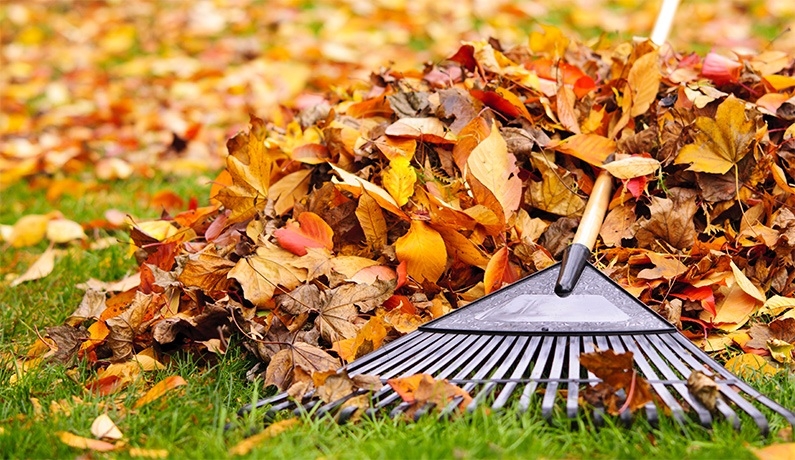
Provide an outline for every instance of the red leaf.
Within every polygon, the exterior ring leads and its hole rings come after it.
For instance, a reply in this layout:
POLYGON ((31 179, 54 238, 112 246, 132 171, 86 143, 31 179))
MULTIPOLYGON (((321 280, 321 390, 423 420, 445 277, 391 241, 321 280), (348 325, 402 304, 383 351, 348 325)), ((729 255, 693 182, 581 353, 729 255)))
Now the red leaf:
POLYGON ((298 216, 298 222, 290 222, 286 226, 275 231, 274 234, 280 246, 296 255, 301 256, 307 254, 307 248, 325 248, 331 250, 333 247, 333 231, 329 225, 319 216, 311 212, 304 212, 298 216))
POLYGON ((486 294, 496 291, 506 284, 510 284, 516 281, 518 277, 510 263, 509 258, 508 247, 503 247, 496 252, 488 263, 484 276, 484 282, 486 294))
POLYGON ((710 313, 713 317, 717 315, 713 290, 710 286, 705 286, 699 287, 689 286, 679 293, 672 293, 671 296, 692 301, 700 301, 703 308, 710 313))
POLYGON ((459 64, 467 70, 471 72, 476 68, 477 62, 474 56, 474 47, 471 45, 463 45, 454 55, 449 58, 450 61, 453 61, 459 64))
POLYGON ((627 190, 631 193, 634 198, 639 198, 645 189, 649 179, 645 176, 641 176, 625 180, 624 182, 627 190))

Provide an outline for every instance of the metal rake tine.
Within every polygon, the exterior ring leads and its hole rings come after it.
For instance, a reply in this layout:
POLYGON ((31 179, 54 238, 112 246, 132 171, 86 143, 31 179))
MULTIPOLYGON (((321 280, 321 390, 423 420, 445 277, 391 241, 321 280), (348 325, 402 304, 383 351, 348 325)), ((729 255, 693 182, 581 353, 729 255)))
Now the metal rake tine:
MULTIPOLYGON (((549 376, 550 379, 556 379, 560 378, 567 349, 566 344, 567 341, 565 336, 559 336, 556 338, 554 355, 552 361, 549 376)), ((542 415, 546 420, 551 420, 559 382, 551 381, 546 385, 541 407, 542 409, 542 415)))
POLYGON ((382 359, 386 357, 390 357, 394 358, 393 352, 398 351, 397 356, 403 355, 407 347, 410 348, 428 340, 439 339, 431 334, 418 334, 416 335, 408 334, 397 339, 385 345, 373 352, 365 355, 348 364, 346 368, 350 375, 366 373, 361 371, 360 368, 371 368, 374 361, 382 359))
POLYGON ((382 370, 390 368, 411 360, 417 360, 420 356, 424 357, 432 353, 438 349, 438 342, 444 342, 445 337, 441 334, 418 334, 413 341, 408 341, 400 351, 388 350, 384 352, 379 350, 362 358, 362 361, 356 360, 348 366, 348 371, 349 375, 367 374, 377 369, 382 370))
POLYGON ((534 393, 538 385, 538 379, 541 378, 546 367, 547 361, 555 337, 547 336, 543 338, 540 350, 537 356, 537 360, 530 375, 530 381, 525 387, 520 397, 518 408, 520 412, 526 412, 528 409, 534 393))
MULTIPOLYGON (((727 380, 734 382, 733 384, 749 395, 749 397, 784 417, 791 426, 795 427, 795 413, 787 409, 756 390, 723 367, 721 366, 710 357, 701 351, 698 347, 683 336, 677 335, 676 340, 693 355, 697 356, 727 380)), ((723 393, 728 396, 729 392, 723 393)))
MULTIPOLYGON (((539 344, 541 341, 541 337, 537 336, 533 336, 530 341, 520 359, 510 378, 513 379, 518 379, 522 377, 526 371, 536 352, 539 344)), ((508 401, 515 388, 519 385, 517 382, 508 382, 500 392, 492 405, 492 409, 497 410, 501 409, 508 401)))
POLYGON ((688 404, 696 413, 702 426, 709 427, 712 425, 712 417, 709 411, 699 401, 692 397, 689 390, 686 386, 684 381, 679 378, 664 359, 644 336, 639 335, 633 337, 635 341, 646 353, 648 357, 660 371, 666 379, 680 382, 671 384, 677 392, 688 404))
MULTIPOLYGON (((666 359, 681 374, 688 377, 693 370, 705 370, 707 375, 712 374, 704 365, 695 360, 688 351, 680 347, 675 350, 658 336, 655 335, 647 337, 649 341, 666 359), (687 364, 691 365, 692 369, 688 368, 687 364), (683 362, 680 357, 684 359, 687 363, 683 362)), ((717 400, 716 408, 733 426, 736 430, 740 428, 740 420, 737 414, 730 406, 720 399, 717 400)))
MULTIPOLYGON (((519 336, 515 342, 511 344, 507 355, 501 364, 499 368, 495 370, 491 377, 493 379, 502 379, 515 364, 515 362, 521 355, 529 339, 527 336, 519 336)), ((478 404, 487 398, 497 386, 497 382, 487 382, 481 390, 474 397, 466 409, 469 412, 474 411, 478 404)))
POLYGON ((567 385, 567 390, 566 409, 567 417, 571 419, 576 417, 579 409, 578 399, 579 393, 579 380, 581 373, 579 357, 581 346, 581 338, 578 336, 569 337, 568 365, 569 363, 568 374, 569 381, 567 385))
POLYGON ((483 356, 489 358, 481 365, 474 367, 461 377, 464 378, 473 371, 476 371, 470 378, 476 382, 469 382, 464 384, 461 388, 469 393, 477 384, 476 381, 484 379, 496 366, 503 358, 504 354, 499 352, 506 348, 511 349, 516 339, 516 336, 492 336, 493 348, 490 349, 499 351, 483 356))

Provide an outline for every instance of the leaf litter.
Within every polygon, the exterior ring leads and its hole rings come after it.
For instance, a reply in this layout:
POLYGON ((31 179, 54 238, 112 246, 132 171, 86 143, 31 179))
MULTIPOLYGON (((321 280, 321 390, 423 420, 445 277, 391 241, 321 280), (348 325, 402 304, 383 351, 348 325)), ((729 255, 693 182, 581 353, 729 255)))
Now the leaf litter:
MULTIPOLYGON (((730 359, 766 373, 791 367, 793 347, 794 284, 795 206, 795 143, 791 112, 793 56, 768 51, 701 57, 642 41, 588 46, 549 26, 524 44, 519 40, 467 41, 452 54, 423 69, 394 70, 385 66, 370 74, 368 82, 313 95, 311 102, 263 109, 264 119, 251 114, 248 128, 228 140, 224 171, 215 179, 209 206, 134 224, 130 235, 140 264, 139 284, 108 292, 87 291, 83 304, 97 306, 89 316, 73 316, 63 328, 84 328, 89 336, 82 344, 53 329, 31 350, 31 360, 42 356, 63 361, 77 356, 103 367, 89 388, 110 395, 136 379, 143 359, 158 363, 158 354, 137 359, 143 349, 170 350, 186 347, 221 354, 230 336, 240 333, 252 354, 263 362, 265 382, 297 393, 316 386, 330 392, 333 379, 316 378, 450 310, 549 265, 569 241, 598 169, 605 167, 620 184, 612 199, 609 223, 596 250, 597 262, 643 302, 664 314, 673 296, 681 305, 682 331, 703 347, 718 336, 744 352, 730 359)), ((614 413, 643 406, 647 392, 628 366, 592 397, 614 413), (633 398, 619 405, 616 389, 628 390, 633 398)), ((459 391, 425 379, 393 384, 433 395, 465 399, 459 391)), ((176 141, 198 140, 196 123, 177 116, 168 123, 176 141)), ((126 177, 133 171, 127 161, 107 159, 97 171, 110 177, 126 177)), ((73 224, 63 222, 49 238, 55 243, 85 237, 73 224)), ((8 177, 24 177, 33 171, 24 157, 12 152, 8 177)), ((47 237, 46 224, 32 233, 10 237, 19 246, 47 237)), ((111 52, 130 40, 127 28, 101 45, 111 52)), ((155 387, 135 404, 143 405, 170 389, 155 387)), ((326 49, 328 55, 344 61, 345 51, 326 49)), ((66 161, 84 158, 71 150, 66 161)), ((80 445, 70 433, 61 437, 80 445)))

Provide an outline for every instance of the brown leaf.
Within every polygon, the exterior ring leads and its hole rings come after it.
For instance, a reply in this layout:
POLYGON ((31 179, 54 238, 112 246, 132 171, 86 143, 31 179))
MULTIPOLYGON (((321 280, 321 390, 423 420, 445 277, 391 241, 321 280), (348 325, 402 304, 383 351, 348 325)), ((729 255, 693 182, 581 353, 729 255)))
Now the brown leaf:
POLYGON ((177 279, 182 284, 189 287, 195 287, 207 292, 225 291, 229 286, 231 282, 227 276, 229 272, 235 265, 235 263, 217 253, 212 245, 208 245, 205 250, 188 256, 183 269, 177 279))
POLYGON ((708 376, 699 370, 695 370, 689 375, 687 382, 687 387, 691 395, 698 401, 711 411, 715 411, 719 394, 719 387, 712 378, 708 376))
POLYGON ((295 288, 304 281, 306 274, 304 270, 296 268, 295 262, 299 258, 288 251, 271 246, 260 246, 254 256, 240 259, 228 273, 228 277, 236 279, 243 288, 245 297, 255 305, 264 305, 272 298, 276 288, 281 287, 287 289, 295 288))
POLYGON ((580 354, 580 363, 602 381, 594 387, 586 388, 584 397, 593 404, 604 406, 610 414, 617 415, 627 408, 632 412, 642 407, 653 400, 653 395, 651 387, 647 381, 635 371, 633 353, 627 352, 617 354, 611 350, 580 354), (620 390, 626 392, 628 401, 621 401, 616 392, 620 390))
POLYGON ((318 372, 324 372, 337 369, 341 366, 338 360, 319 348, 304 342, 296 342, 296 343, 280 351, 273 356, 266 371, 265 386, 274 385, 281 391, 288 389, 293 381, 295 368, 300 368, 309 373, 318 372))
POLYGON ((387 225, 381 208, 375 199, 370 196, 366 191, 360 196, 356 212, 356 216, 365 236, 368 245, 375 250, 379 251, 387 244, 387 225))
POLYGON ((603 241, 608 247, 621 246, 621 240, 632 238, 635 234, 635 227, 636 217, 634 205, 624 204, 615 208, 608 213, 604 221, 600 230, 600 235, 603 241))
POLYGON ((52 358, 58 362, 63 363, 67 363, 71 361, 84 343, 89 337, 88 333, 85 329, 64 325, 65 326, 48 327, 46 330, 46 337, 53 341, 56 347, 53 351, 52 358))
POLYGON ((696 237, 695 223, 693 219, 697 210, 695 199, 695 194, 692 190, 682 189, 671 189, 671 198, 652 197, 649 207, 651 218, 638 220, 639 226, 636 235, 639 247, 651 249, 667 249, 660 246, 658 239, 663 241, 678 249, 687 249, 694 244, 696 237))

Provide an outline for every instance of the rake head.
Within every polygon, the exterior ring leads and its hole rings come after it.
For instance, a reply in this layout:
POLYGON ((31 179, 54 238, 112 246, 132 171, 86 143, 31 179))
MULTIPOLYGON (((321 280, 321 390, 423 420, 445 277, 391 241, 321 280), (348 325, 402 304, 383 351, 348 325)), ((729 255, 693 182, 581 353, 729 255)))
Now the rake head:
MULTIPOLYGON (((576 291, 563 302, 550 293, 556 271, 547 269, 426 325, 419 330, 349 364, 345 369, 350 377, 366 374, 378 375, 382 381, 422 373, 448 380, 466 390, 473 397, 464 410, 471 411, 484 404, 497 411, 513 404, 521 413, 540 403, 541 415, 550 421, 558 409, 569 418, 578 417, 582 393, 601 381, 580 364, 580 355, 598 350, 611 350, 617 353, 632 352, 635 372, 647 381, 656 397, 639 412, 654 426, 664 413, 683 424, 693 419, 705 427, 711 427, 716 418, 723 418, 739 430, 744 412, 764 435, 769 434, 769 422, 764 410, 778 414, 795 427, 795 414, 762 394, 721 366, 664 320, 625 292, 605 275, 588 264, 576 291), (709 409, 688 389, 687 380, 694 371, 700 371, 716 383, 719 395, 713 408, 709 409), (576 315, 578 310, 596 309, 598 313, 576 315)), ((310 413, 316 416, 333 416, 342 424, 360 410, 367 416, 401 416, 411 407, 388 385, 372 393, 359 390, 327 403, 311 392, 297 402, 284 393, 242 408, 241 415, 257 408, 268 407, 267 418, 285 410, 310 413), (346 401, 359 395, 369 395, 369 408, 345 405, 346 401)), ((415 419, 438 408, 441 418, 459 409, 461 398, 435 409, 432 403, 413 412, 415 419)), ((606 416, 604 408, 594 407, 593 418, 599 424, 606 416)), ((621 421, 630 422, 633 416, 628 409, 619 413, 621 421)))

